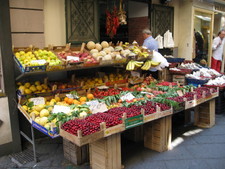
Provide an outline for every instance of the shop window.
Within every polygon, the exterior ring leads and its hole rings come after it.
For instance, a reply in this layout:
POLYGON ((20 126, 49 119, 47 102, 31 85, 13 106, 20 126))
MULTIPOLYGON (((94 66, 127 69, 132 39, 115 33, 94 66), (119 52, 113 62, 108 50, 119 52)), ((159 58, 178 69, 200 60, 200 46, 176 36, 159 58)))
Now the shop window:
POLYGON ((99 39, 99 29, 98 25, 99 21, 98 22, 97 5, 97 1, 95 0, 66 0, 66 18, 67 42, 70 43, 75 44, 79 44, 83 42, 92 40, 94 41, 98 41, 99 39))

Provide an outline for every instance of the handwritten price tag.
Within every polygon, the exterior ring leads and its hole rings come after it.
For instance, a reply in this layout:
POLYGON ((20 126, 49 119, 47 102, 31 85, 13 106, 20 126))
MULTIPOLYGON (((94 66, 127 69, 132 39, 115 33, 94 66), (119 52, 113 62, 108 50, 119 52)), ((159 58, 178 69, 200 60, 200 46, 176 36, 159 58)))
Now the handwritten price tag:
POLYGON ((89 106, 95 106, 99 104, 99 101, 97 100, 93 100, 95 101, 90 101, 85 103, 89 106))
POLYGON ((44 97, 37 97, 35 98, 30 98, 30 101, 34 103, 34 105, 36 105, 45 104, 45 100, 44 97))
POLYGON ((131 93, 127 93, 127 94, 121 97, 122 102, 123 101, 127 100, 131 100, 135 98, 131 93))
POLYGON ((73 60, 74 61, 80 61, 80 58, 78 57, 71 56, 67 56, 67 61, 73 60))
POLYGON ((70 108, 66 106, 56 105, 55 104, 52 112, 55 113, 61 113, 62 112, 66 114, 70 112, 70 108))
POLYGON ((179 96, 183 96, 183 94, 182 90, 178 90, 177 93, 179 96))
POLYGON ((92 110, 92 114, 94 114, 100 112, 100 113, 104 112, 108 110, 106 104, 104 103, 99 103, 99 104, 91 106, 90 107, 91 112, 92 110))
POLYGON ((135 71, 131 71, 131 75, 134 77, 140 77, 140 72, 135 71))
POLYGON ((40 60, 31 60, 31 63, 37 63, 43 65, 46 63, 46 60, 42 59, 40 60))

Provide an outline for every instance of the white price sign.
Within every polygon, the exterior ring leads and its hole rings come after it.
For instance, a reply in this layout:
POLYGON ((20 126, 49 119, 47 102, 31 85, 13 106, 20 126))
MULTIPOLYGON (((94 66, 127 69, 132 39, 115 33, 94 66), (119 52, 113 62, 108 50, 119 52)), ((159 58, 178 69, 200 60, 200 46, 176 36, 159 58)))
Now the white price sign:
POLYGON ((89 106, 95 106, 99 104, 99 101, 98 100, 95 100, 91 101, 85 103, 89 106))
POLYGON ((71 94, 66 94, 66 97, 74 99, 77 99, 79 97, 77 95, 71 94))
POLYGON ((140 72, 135 71, 131 71, 131 75, 134 77, 140 77, 140 72))
POLYGON ((42 59, 40 60, 31 60, 31 63, 37 63, 41 65, 44 65, 46 62, 46 60, 42 59))
POLYGON ((55 113, 61 113, 62 112, 66 114, 70 112, 70 108, 66 106, 56 105, 55 104, 52 112, 55 113))
POLYGON ((73 60, 74 61, 80 61, 80 58, 79 57, 71 56, 67 56, 67 61, 73 60))
POLYGON ((90 110, 92 111, 92 115, 93 114, 100 112, 100 113, 104 112, 108 110, 107 107, 107 105, 106 104, 102 102, 103 103, 100 103, 96 105, 90 106, 90 110))
POLYGON ((35 98, 30 98, 30 101, 34 103, 34 105, 36 105, 45 104, 45 100, 44 97, 37 97, 35 98))
POLYGON ((127 94, 121 97, 121 99, 122 101, 129 100, 129 101, 135 98, 131 93, 127 93, 127 94))

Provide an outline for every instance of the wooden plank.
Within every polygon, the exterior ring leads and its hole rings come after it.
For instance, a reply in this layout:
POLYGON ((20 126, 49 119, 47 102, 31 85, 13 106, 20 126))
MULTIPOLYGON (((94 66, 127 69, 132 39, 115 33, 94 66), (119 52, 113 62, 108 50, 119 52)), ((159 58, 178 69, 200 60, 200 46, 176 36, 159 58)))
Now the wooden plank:
POLYGON ((107 169, 117 169, 121 168, 121 148, 120 137, 120 133, 118 133, 102 139, 94 142, 90 144, 90 154, 91 168, 94 169, 100 169, 98 168, 107 169), (104 151, 100 153, 99 154, 99 150, 104 151))
POLYGON ((36 9, 43 9, 44 7, 44 0, 11 0, 9 1, 10 5, 10 8, 21 8, 36 9))
POLYGON ((215 126, 215 99, 213 99, 207 102, 203 103, 195 108, 195 122, 194 124, 199 127, 206 128, 211 128, 214 124, 215 126))
POLYGON ((171 116, 169 116, 153 121, 151 125, 147 125, 145 126, 144 145, 147 148, 160 152, 165 151, 169 149, 171 145, 171 125, 172 119, 171 121, 171 116))

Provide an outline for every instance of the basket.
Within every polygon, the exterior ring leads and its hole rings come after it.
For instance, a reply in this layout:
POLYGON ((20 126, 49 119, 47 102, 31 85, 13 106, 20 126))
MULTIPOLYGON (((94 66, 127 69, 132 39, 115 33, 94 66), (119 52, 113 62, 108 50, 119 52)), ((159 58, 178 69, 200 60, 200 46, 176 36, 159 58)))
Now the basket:
POLYGON ((207 78, 206 80, 197 79, 187 78, 186 77, 187 84, 190 85, 191 84, 197 87, 198 85, 202 85, 208 82, 207 78))
POLYGON ((184 61, 186 59, 182 58, 166 58, 167 61, 171 63, 180 63, 184 61))

